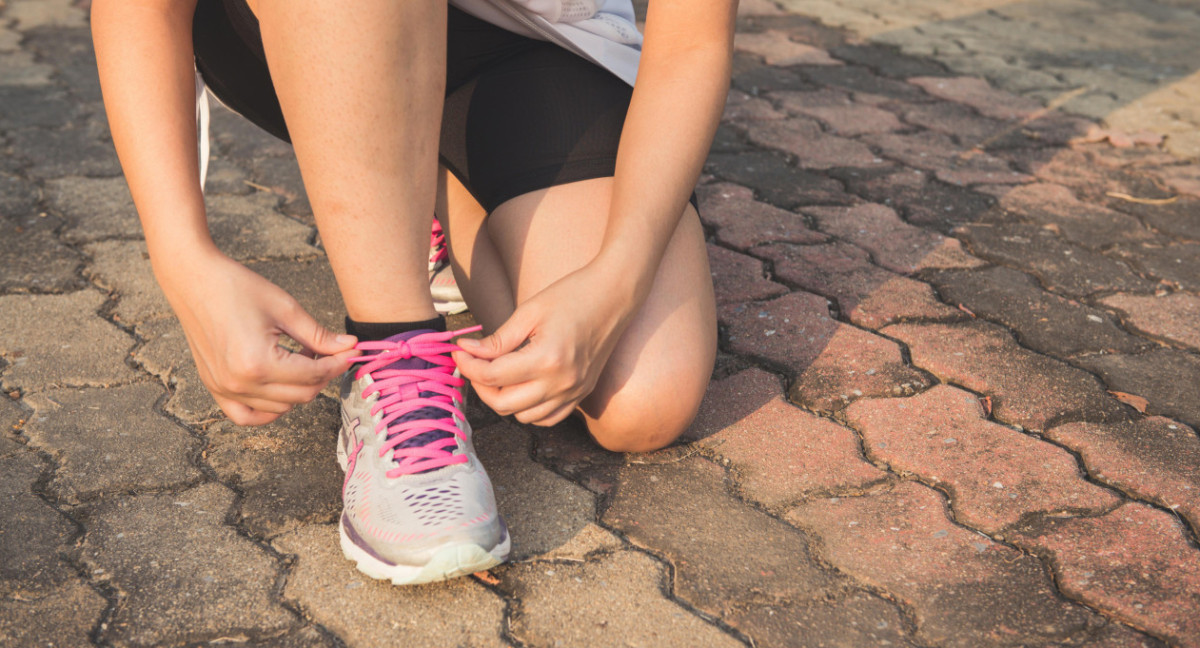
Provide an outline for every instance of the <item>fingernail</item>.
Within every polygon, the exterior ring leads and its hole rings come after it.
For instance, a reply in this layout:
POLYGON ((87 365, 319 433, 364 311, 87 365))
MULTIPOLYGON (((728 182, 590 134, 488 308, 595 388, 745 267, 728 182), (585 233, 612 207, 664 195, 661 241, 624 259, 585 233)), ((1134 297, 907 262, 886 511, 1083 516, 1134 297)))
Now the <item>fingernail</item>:
POLYGON ((335 341, 340 344, 348 344, 352 343, 356 341, 356 337, 346 334, 340 334, 336 336, 335 341))
POLYGON ((457 341, 460 346, 468 348, 478 348, 481 344, 478 340, 471 338, 461 338, 457 341))

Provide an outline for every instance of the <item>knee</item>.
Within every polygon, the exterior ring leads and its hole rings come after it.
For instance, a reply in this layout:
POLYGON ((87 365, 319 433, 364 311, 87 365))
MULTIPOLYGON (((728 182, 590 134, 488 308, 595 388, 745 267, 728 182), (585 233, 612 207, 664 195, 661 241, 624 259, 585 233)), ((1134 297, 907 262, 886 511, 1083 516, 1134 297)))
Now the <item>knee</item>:
POLYGON ((611 399, 601 413, 596 416, 585 414, 589 433, 601 447, 614 452, 650 452, 668 446, 687 430, 697 413, 703 391, 700 395, 692 398, 675 394, 658 397, 646 395, 636 399, 621 398, 622 393, 611 399))

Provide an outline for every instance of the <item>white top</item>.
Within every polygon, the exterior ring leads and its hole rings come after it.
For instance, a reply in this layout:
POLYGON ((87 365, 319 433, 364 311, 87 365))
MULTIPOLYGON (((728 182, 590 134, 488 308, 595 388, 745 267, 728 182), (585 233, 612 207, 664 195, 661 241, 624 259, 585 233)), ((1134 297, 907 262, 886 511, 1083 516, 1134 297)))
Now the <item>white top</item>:
POLYGON ((555 43, 603 67, 631 85, 635 82, 643 37, 637 28, 631 0, 450 0, 451 4, 468 13, 504 29, 526 36, 555 43))

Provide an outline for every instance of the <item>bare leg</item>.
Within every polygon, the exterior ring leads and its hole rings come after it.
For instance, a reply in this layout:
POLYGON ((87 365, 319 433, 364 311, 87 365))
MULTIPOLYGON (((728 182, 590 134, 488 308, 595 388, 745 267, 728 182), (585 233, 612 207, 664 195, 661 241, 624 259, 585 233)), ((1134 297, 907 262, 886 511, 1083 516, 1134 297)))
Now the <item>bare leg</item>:
POLYGON ((427 281, 428 236, 434 206, 439 132, 445 84, 446 27, 447 5, 436 0, 359 0, 349 3, 332 0, 258 0, 254 7, 260 21, 265 52, 322 238, 350 317, 362 321, 415 321, 435 316, 427 281))
MULTIPOLYGON (((715 356, 716 338, 715 306, 702 229, 694 209, 689 206, 671 240, 647 300, 622 337, 592 394, 583 401, 581 411, 593 436, 603 447, 619 451, 646 451, 666 446, 685 430, 696 413, 710 377, 715 356)), ((469 306, 488 331, 496 329, 512 313, 514 306, 595 257, 605 230, 612 179, 606 178, 567 184, 519 196, 500 206, 485 222, 482 210, 451 176, 447 191, 451 258, 469 306), (497 278, 506 279, 511 290, 495 290, 497 278)))

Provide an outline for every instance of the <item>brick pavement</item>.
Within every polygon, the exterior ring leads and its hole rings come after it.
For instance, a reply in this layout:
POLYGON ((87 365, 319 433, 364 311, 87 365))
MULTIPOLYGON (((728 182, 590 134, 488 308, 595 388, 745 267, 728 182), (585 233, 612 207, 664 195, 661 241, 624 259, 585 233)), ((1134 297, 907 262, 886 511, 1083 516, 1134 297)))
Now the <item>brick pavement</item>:
MULTIPOLYGON (((598 449, 577 426, 523 428, 475 406, 478 445, 513 531, 515 561, 478 578, 402 590, 363 578, 334 545, 339 473, 332 456, 337 403, 326 396, 264 428, 240 428, 221 418, 192 367, 181 332, 152 280, 139 230, 106 133, 83 7, 70 0, 4 0, 0 5, 0 382, 0 632, 1 645, 492 646, 1200 646, 1200 408, 1200 171, 1195 150, 1194 74, 1200 19, 1188 0, 1076 0, 1026 4, 992 0, 742 0, 733 92, 699 192, 720 304, 721 354, 702 413, 682 444, 648 456, 617 456, 598 449)), ((295 294, 322 323, 338 325, 340 300, 320 250, 291 151, 226 112, 217 111, 209 202, 215 236, 222 248, 295 294)))

